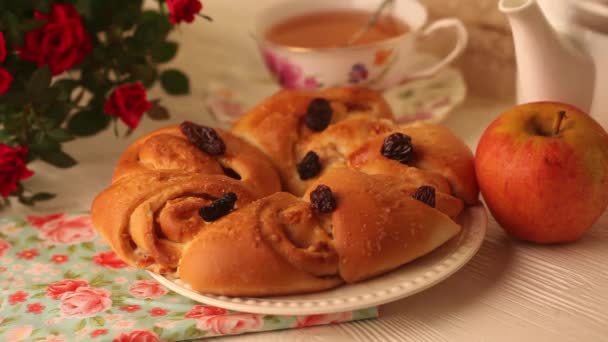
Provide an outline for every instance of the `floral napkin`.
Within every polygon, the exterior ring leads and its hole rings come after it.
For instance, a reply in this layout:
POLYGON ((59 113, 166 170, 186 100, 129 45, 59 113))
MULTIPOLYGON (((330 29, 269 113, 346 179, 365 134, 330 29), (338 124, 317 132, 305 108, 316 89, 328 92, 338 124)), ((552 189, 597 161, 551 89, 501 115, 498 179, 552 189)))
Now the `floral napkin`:
POLYGON ((147 273, 128 266, 114 254, 93 228, 88 214, 58 214, 43 216, 30 216, 25 219, 0 219, 0 341, 39 341, 54 342, 79 340, 133 342, 173 341, 197 339, 205 337, 321 325, 377 317, 377 308, 327 315, 289 316, 264 315, 236 312, 201 304, 174 293, 150 278, 147 273))

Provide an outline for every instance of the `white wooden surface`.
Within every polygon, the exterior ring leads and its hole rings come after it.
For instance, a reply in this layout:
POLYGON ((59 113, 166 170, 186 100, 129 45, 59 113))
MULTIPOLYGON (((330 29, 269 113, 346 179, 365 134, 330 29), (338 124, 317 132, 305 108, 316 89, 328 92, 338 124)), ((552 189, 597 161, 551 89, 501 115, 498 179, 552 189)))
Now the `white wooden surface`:
MULTIPOLYGON (((219 339, 229 341, 513 341, 608 341, 608 213, 607 212, 580 242, 566 245, 540 246, 517 242, 507 237, 500 227, 490 218, 488 237, 478 254, 460 271, 439 285, 411 297, 382 307, 381 319, 330 326, 255 334, 219 339)), ((182 45, 174 64, 187 71, 192 79, 192 95, 185 97, 169 97, 163 94, 163 101, 170 109, 172 116, 171 122, 193 119, 203 123, 211 123, 202 105, 208 83, 224 81, 227 73, 241 75, 245 79, 260 71, 261 66, 247 35, 247 28, 256 9, 272 1, 241 2, 208 0, 204 11, 216 19, 212 25, 200 19, 192 25, 183 25, 175 37, 182 45)), ((33 209, 16 205, 2 211, 0 215, 22 215, 34 212, 88 210, 92 198, 109 184, 112 169, 119 155, 132 140, 149 130, 167 124, 145 120, 130 139, 115 139, 110 131, 92 138, 80 139, 66 146, 81 164, 69 170, 58 170, 36 162, 32 167, 38 174, 25 185, 35 190, 58 192, 58 198, 33 209)), ((472 97, 443 123, 474 148, 483 130, 499 113, 510 105, 472 97)), ((150 97, 160 96, 161 92, 154 90, 150 97)))

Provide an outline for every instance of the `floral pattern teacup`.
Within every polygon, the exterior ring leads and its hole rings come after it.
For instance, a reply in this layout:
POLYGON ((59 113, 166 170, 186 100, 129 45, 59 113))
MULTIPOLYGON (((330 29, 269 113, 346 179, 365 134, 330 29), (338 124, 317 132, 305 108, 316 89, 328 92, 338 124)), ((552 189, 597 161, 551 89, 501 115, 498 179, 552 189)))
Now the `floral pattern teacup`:
POLYGON ((261 12, 257 19, 253 35, 267 67, 277 81, 283 88, 294 89, 312 89, 342 85, 363 85, 379 90, 384 90, 411 80, 432 76, 450 63, 464 51, 468 41, 468 35, 466 29, 460 20, 452 18, 440 19, 426 26, 427 12, 424 6, 415 0, 395 0, 394 5, 388 8, 394 16, 408 24, 409 32, 384 40, 368 44, 351 46, 327 48, 305 48, 277 45, 265 39, 265 32, 274 25, 289 17, 306 13, 344 8, 372 11, 379 5, 381 0, 338 0, 334 1, 314 0, 304 2, 292 0, 280 3, 261 12), (412 62, 412 56, 417 54, 417 40, 443 28, 450 28, 456 31, 457 35, 455 46, 449 54, 435 64, 421 69, 412 62))

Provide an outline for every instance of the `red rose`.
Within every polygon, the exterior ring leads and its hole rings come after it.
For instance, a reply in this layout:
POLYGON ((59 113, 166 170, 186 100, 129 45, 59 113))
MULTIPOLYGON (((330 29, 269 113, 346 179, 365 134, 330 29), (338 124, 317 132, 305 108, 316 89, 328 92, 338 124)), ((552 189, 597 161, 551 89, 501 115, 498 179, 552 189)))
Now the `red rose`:
POLYGON ((147 312, 152 316, 162 316, 166 315, 169 311, 165 309, 159 307, 155 307, 151 309, 147 312))
POLYGON ((50 285, 46 288, 47 297, 54 299, 60 299, 64 294, 69 293, 76 291, 80 287, 87 287, 89 282, 81 280, 66 279, 61 281, 54 283, 50 285))
POLYGON ((165 295, 168 291, 167 289, 157 282, 153 280, 142 280, 134 283, 130 286, 128 290, 131 295, 136 298, 157 298, 165 295))
POLYGON ((39 252, 35 249, 31 249, 29 250, 24 250, 17 253, 17 257, 21 259, 29 260, 39 255, 39 252))
POLYGON ((127 264, 119 258, 117 256, 112 250, 107 252, 102 252, 96 255, 92 258, 95 263, 101 266, 117 269, 127 267, 127 264))
POLYGON ((12 305, 14 305, 20 302, 23 302, 27 299, 28 295, 29 294, 23 291, 18 291, 8 296, 9 302, 12 305))
POLYGON ((7 54, 5 40, 4 33, 2 32, 0 32, 0 63, 2 63, 5 61, 7 54))
POLYGON ((61 314, 65 317, 74 317, 85 318, 94 316, 101 312, 108 310, 112 306, 111 292, 105 289, 89 287, 79 287, 73 292, 67 293, 61 297, 62 302, 60 306, 61 314))
POLYGON ((0 257, 4 255, 4 254, 11 246, 12 245, 4 240, 0 239, 0 257))
POLYGON ((50 261, 56 264, 61 264, 69 261, 69 255, 57 254, 51 257, 50 261))
POLYGON ((120 310, 123 311, 131 313, 138 311, 141 307, 139 305, 133 304, 132 305, 128 305, 120 307, 120 310))
POLYGON ((128 85, 122 85, 116 88, 106 101, 104 106, 104 110, 107 114, 117 116, 130 128, 135 129, 138 125, 144 113, 152 107, 151 103, 146 99, 146 91, 143 85, 139 83, 128 85))
POLYGON ((171 24, 176 24, 185 21, 189 23, 194 20, 194 16, 202 10, 203 6, 199 0, 168 0, 167 3, 170 15, 170 20, 171 24))
POLYGON ((0 95, 2 95, 8 91, 11 85, 14 78, 13 77, 8 70, 5 69, 0 67, 0 95))
MULTIPOLYGON (((27 179, 33 175, 33 172, 26 168, 26 156, 28 152, 27 147, 19 146, 21 147, 12 147, 4 144, 0 144, 0 195, 7 198, 13 191, 17 190, 17 183, 21 180, 27 179)), ((0 87, 2 82, 0 79, 0 87)))
POLYGON ((216 335, 230 335, 259 330, 263 325, 263 321, 260 315, 244 313, 237 314, 233 314, 212 316, 203 317, 198 319, 196 326, 200 329, 205 331, 209 330, 216 335))
POLYGON ((83 61, 92 49, 91 37, 84 29, 80 16, 74 7, 70 4, 53 4, 51 10, 50 14, 34 13, 35 20, 46 21, 45 25, 38 29, 28 32, 25 37, 25 46, 15 47, 21 58, 34 62, 41 66, 48 63, 50 70, 53 75, 59 74, 75 65, 83 61))
POLYGON ((191 318, 196 319, 208 316, 223 315, 228 312, 224 309, 211 306, 199 305, 195 305, 189 312, 185 314, 185 318, 191 318))
POLYGON ((71 244, 93 240, 97 234, 91 224, 90 216, 78 216, 76 217, 64 218, 48 222, 40 228, 40 237, 54 244, 71 244))
POLYGON ((40 314, 46 307, 40 303, 34 303, 32 304, 28 304, 27 307, 27 312, 29 312, 35 314, 40 314))
POLYGON ((90 333, 90 336, 93 338, 100 336, 105 335, 109 332, 108 331, 107 329, 96 329, 90 333))
POLYGON ((36 228, 41 228, 47 223, 58 219, 63 218, 64 214, 62 213, 56 213, 58 214, 42 215, 33 215, 27 216, 27 221, 36 228))
POLYGON ((301 316, 297 317, 297 327, 305 327, 318 325, 329 324, 333 324, 348 321, 352 319, 352 312, 342 312, 344 313, 324 314, 311 315, 305 316, 301 316))
POLYGON ((130 333, 122 333, 117 337, 112 340, 112 342, 159 342, 161 341, 155 333, 149 331, 143 330, 135 330, 130 333))

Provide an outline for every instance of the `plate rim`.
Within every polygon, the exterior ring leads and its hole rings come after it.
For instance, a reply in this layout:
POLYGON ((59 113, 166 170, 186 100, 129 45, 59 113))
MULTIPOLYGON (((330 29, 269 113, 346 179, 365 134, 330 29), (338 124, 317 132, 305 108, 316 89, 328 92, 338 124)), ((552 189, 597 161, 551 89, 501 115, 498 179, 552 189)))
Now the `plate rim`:
POLYGON ((465 209, 472 222, 479 223, 479 226, 472 225, 474 229, 465 229, 463 239, 452 252, 443 256, 441 260, 430 266, 435 272, 426 271, 422 280, 415 281, 422 284, 411 289, 403 284, 392 288, 359 295, 363 300, 323 299, 315 304, 315 299, 299 300, 302 304, 296 306, 285 304, 289 297, 297 297, 298 295, 275 297, 283 300, 279 301, 272 298, 212 296, 204 295, 182 286, 167 277, 148 271, 150 276, 164 286, 180 295, 205 305, 210 305, 234 311, 257 314, 274 315, 304 315, 327 314, 360 310, 396 301, 421 292, 445 280, 464 267, 480 249, 487 233, 488 216, 484 204, 479 204, 465 209), (458 254, 462 254, 449 266, 445 266, 446 261, 458 254), (382 292, 382 297, 379 297, 378 292, 382 292), (328 304, 333 300, 335 304, 328 304), (428 272, 433 274, 427 276, 428 272))

